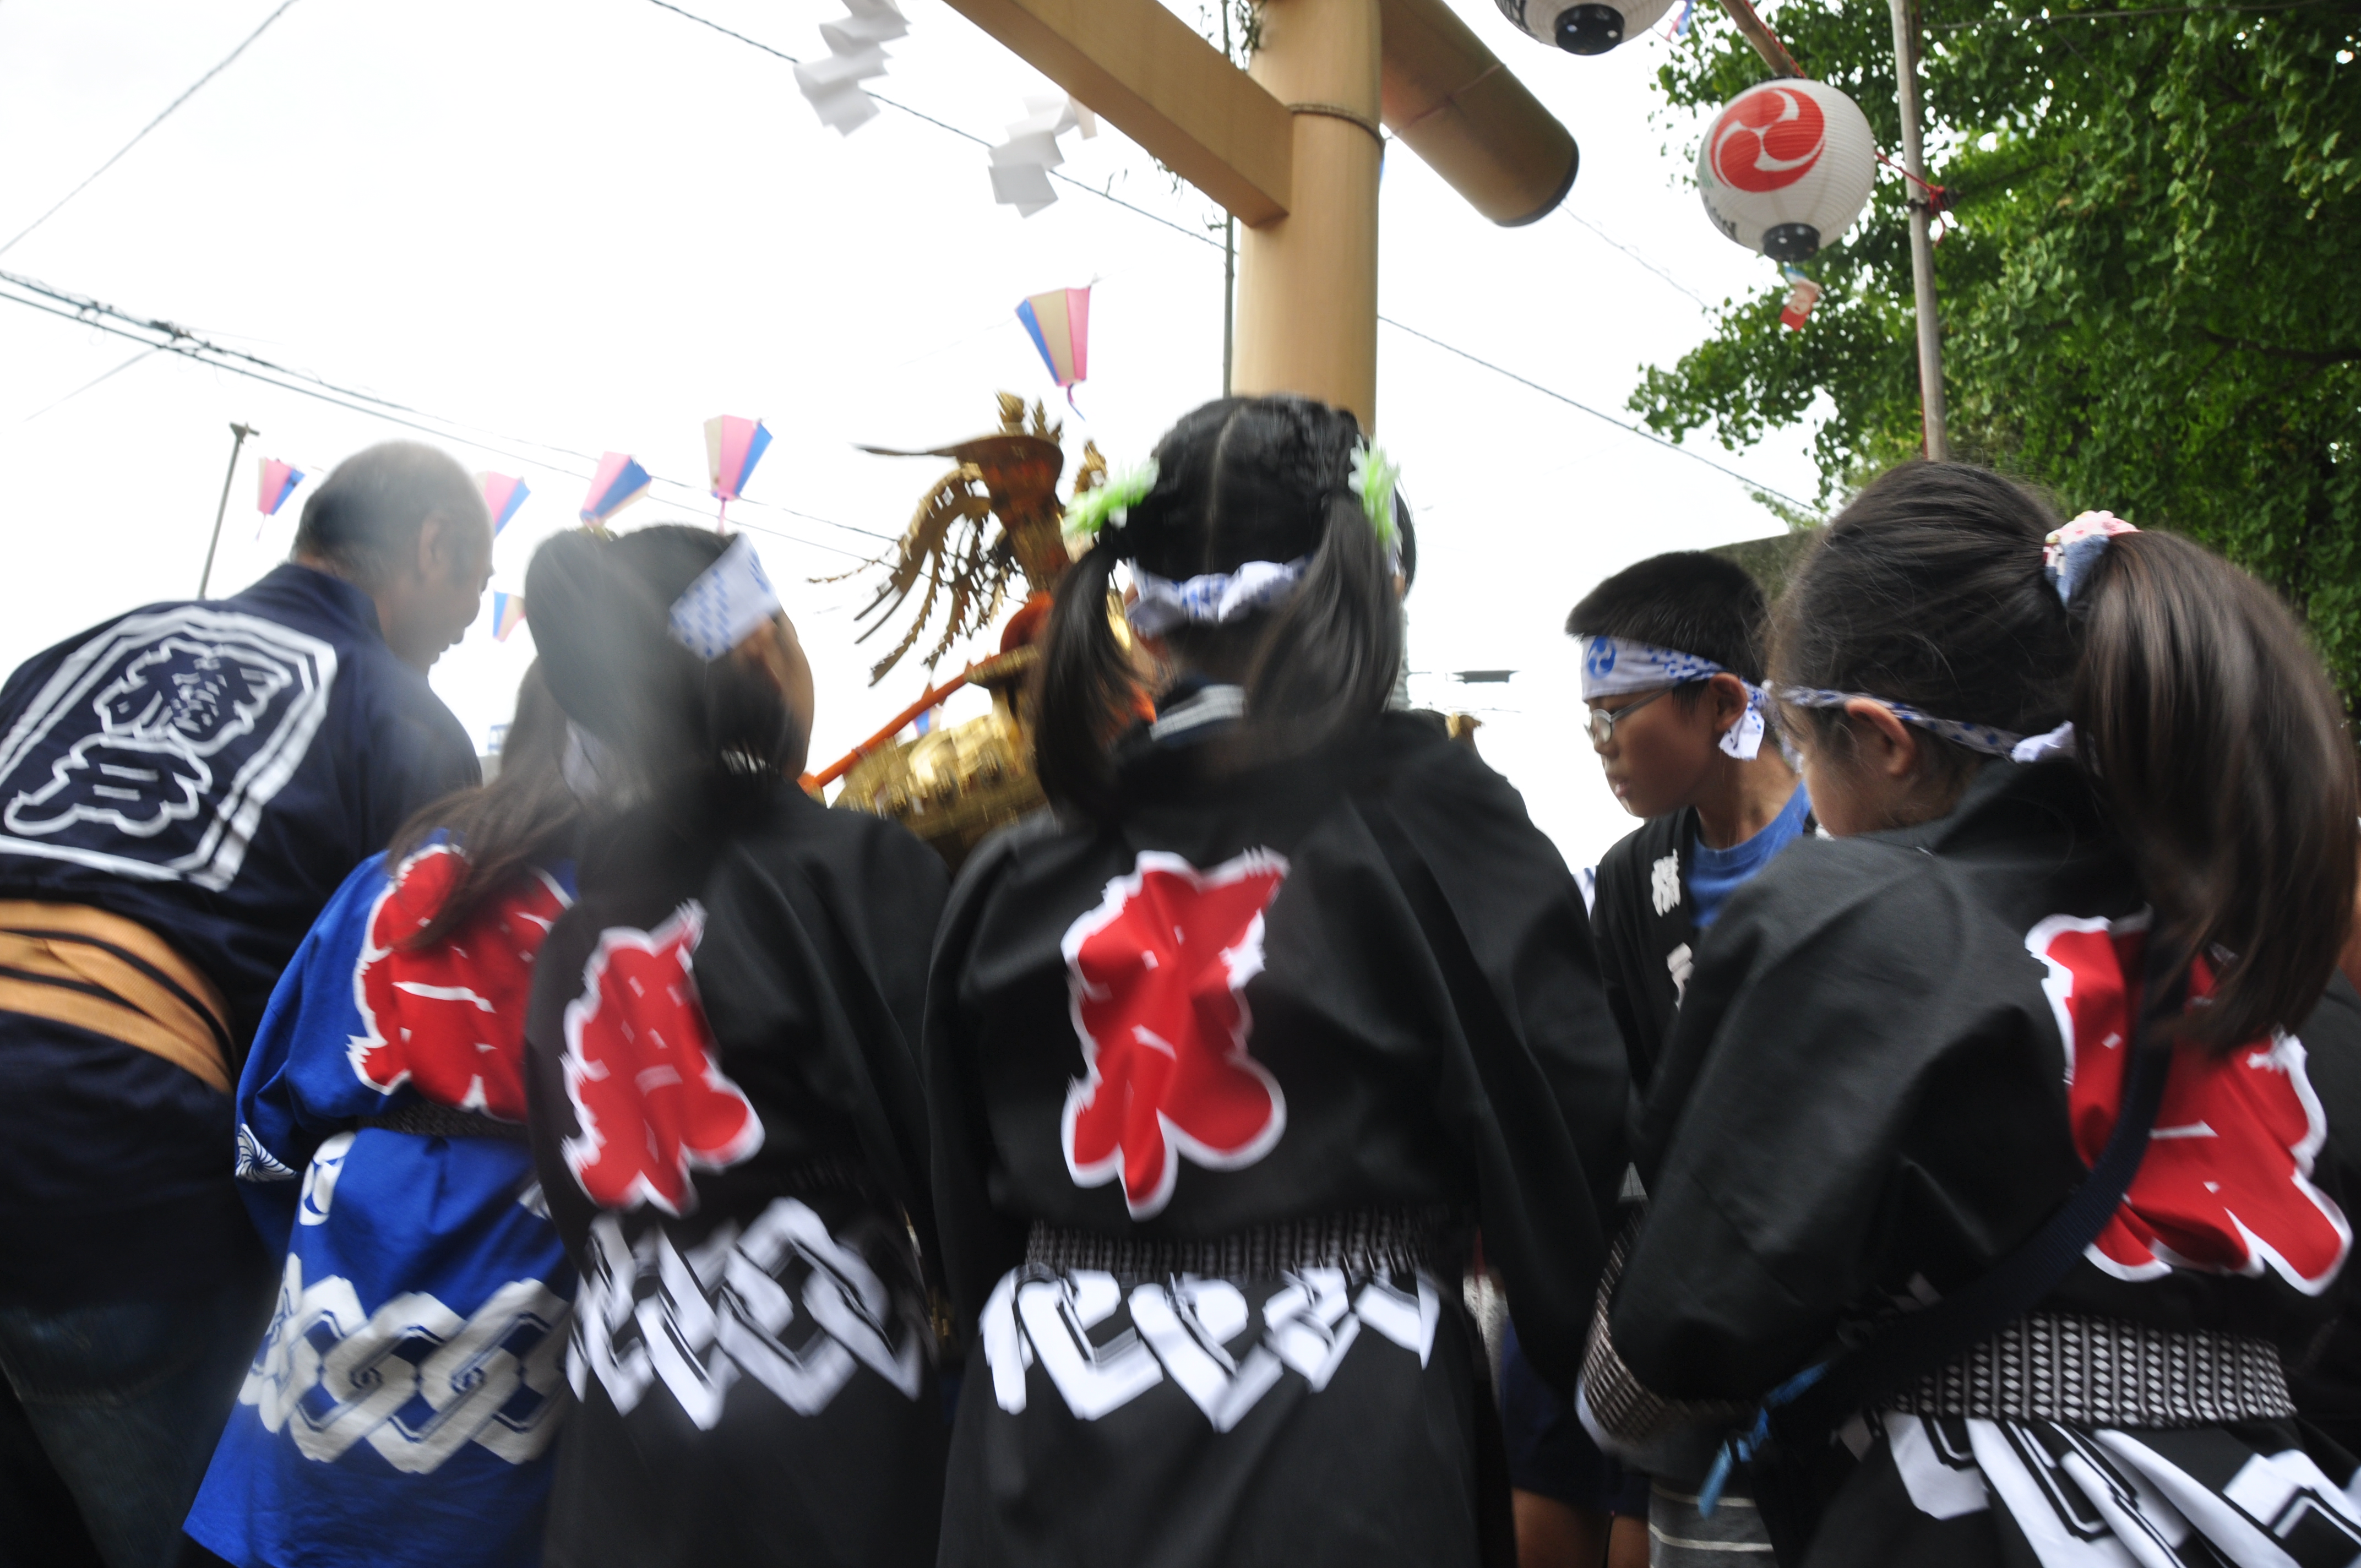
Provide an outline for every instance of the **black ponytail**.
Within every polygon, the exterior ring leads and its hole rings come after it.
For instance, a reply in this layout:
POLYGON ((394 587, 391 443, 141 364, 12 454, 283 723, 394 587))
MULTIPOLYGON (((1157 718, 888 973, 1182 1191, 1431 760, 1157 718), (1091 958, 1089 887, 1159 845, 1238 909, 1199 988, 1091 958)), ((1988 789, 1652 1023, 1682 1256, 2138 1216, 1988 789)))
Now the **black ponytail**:
MULTIPOLYGON (((2065 607, 2042 568, 2042 544, 2059 520, 2039 495, 1994 473, 1963 465, 1913 463, 1883 475, 1820 533, 1775 609, 1771 674, 1776 683, 1873 695, 1939 717, 2032 735, 2073 719, 2079 758, 2118 829, 2158 916, 2156 936, 2175 955, 2206 954, 2216 974, 2210 1003, 2189 1019, 2187 1036, 2225 1051, 2303 1020, 2324 991, 2352 918, 2356 880, 2356 766, 2335 694, 2288 609, 2252 578, 2191 542, 2153 532, 2115 537, 2065 607)), ((1918 735, 1930 771, 1961 783, 1989 759, 1924 730, 1918 735)), ((1850 722, 1839 709, 1789 708, 1784 717, 1828 741, 1849 738, 1850 722)))
POLYGON ((2300 1025, 2325 990, 2351 922, 2356 885, 2356 758, 2335 692, 2287 607, 2252 577, 2195 543, 2166 533, 2144 532, 2114 538, 2075 598, 2082 649, 2071 696, 2079 753, 2120 824, 2173 951, 2207 953, 2216 971, 2210 1004, 2194 1014, 2187 1033, 2222 1050, 2300 1025))
POLYGON ((1400 675, 1401 620, 1387 556, 1356 498, 1348 493, 1330 499, 1328 522, 1296 593, 1277 611, 1262 636, 1246 681, 1248 722, 1265 754, 1308 751, 1361 729, 1385 708, 1400 675))
POLYGON ((1054 801, 1093 811, 1104 808, 1110 782, 1105 748, 1127 715, 1139 674, 1111 624, 1109 598, 1112 574, 1123 557, 1119 540, 1103 536, 1059 581, 1046 636, 1036 740, 1036 769, 1046 794, 1054 801))
MULTIPOLYGON (((1202 665, 1239 670, 1247 695, 1240 755, 1264 761, 1327 745, 1364 728, 1383 711, 1399 674, 1401 630, 1392 565, 1349 482, 1359 431, 1351 414, 1298 396, 1220 399, 1184 416, 1157 446, 1158 482, 1120 527, 1112 523, 1060 582, 1045 649, 1036 762, 1047 794, 1060 804, 1096 813, 1107 808, 1113 781, 1106 747, 1130 716, 1141 673, 1108 620, 1108 595, 1115 565, 1126 559, 1170 581, 1236 570, 1247 561, 1305 562, 1303 576, 1284 605, 1222 625, 1179 625, 1167 635, 1176 652, 1202 665)), ((1397 506, 1397 526, 1408 536, 1408 508, 1397 506)))

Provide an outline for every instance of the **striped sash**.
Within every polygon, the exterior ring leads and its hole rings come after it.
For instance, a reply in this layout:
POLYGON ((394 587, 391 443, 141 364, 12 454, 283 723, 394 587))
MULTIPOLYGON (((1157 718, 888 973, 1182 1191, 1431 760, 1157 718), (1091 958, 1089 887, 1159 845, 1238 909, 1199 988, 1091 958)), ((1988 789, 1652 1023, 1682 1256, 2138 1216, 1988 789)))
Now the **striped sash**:
POLYGON ((212 982, 154 933, 135 922, 87 905, 0 899, 0 1009, 81 1027, 150 1052, 187 1070, 224 1093, 233 1091, 233 1043, 225 1000, 212 982))

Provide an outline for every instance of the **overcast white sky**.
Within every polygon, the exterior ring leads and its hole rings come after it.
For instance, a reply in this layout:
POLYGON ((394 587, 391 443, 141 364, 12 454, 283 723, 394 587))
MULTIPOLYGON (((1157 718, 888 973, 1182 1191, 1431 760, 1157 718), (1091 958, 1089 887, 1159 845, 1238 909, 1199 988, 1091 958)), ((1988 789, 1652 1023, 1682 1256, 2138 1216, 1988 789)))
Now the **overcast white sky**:
MULTIPOLYGON (((1031 220, 992 203, 983 149, 890 109, 846 139, 820 126, 785 64, 642 0, 300 0, 253 48, 0 266, 184 325, 220 342, 483 429, 492 451, 444 441, 467 466, 523 475, 534 494, 498 545, 494 587, 517 590, 534 544, 573 521, 587 486, 508 438, 635 454, 654 472, 691 482, 631 508, 621 523, 704 518, 702 421, 722 411, 765 419, 776 438, 748 498, 866 530, 896 532, 941 464, 862 455, 852 444, 937 445, 988 428, 996 389, 1055 396, 1012 311, 1023 295, 1095 280, 1089 379, 1067 432, 1129 462, 1182 411, 1220 391, 1221 252, 1074 189, 1031 220)), ((1577 865, 1628 828, 1580 735, 1564 614, 1598 578, 1642 555, 1777 532, 1741 484, 1402 334, 1381 326, 1378 424, 1419 514, 1422 574, 1411 603, 1414 670, 1517 669, 1507 686, 1419 680, 1421 701, 1482 713, 1481 747, 1577 865)), ((248 582, 285 555, 302 494, 267 522, 255 510, 257 457, 280 456, 314 473, 400 428, 161 354, 64 399, 138 351, 88 326, 0 304, 0 459, 10 477, 0 590, 0 668, 133 604, 194 594, 236 420, 259 426, 233 482, 214 591, 248 582)), ((1399 146, 1384 174, 1383 313, 1600 409, 1618 411, 1643 363, 1669 363, 1705 333, 1698 303, 1562 214, 1522 230, 1490 226, 1399 146)), ((29 223, 256 27, 277 0, 0 0, 0 240, 29 223)), ((1584 161, 1568 205, 1710 301, 1769 280, 1772 266, 1711 231, 1685 177, 1696 126, 1651 115, 1656 38, 1587 60, 1526 40, 1485 0, 1451 3, 1576 134, 1584 161)), ((851 621, 864 587, 810 585, 877 542, 752 504, 741 510, 813 653, 821 695, 815 762, 861 739, 922 689, 915 661, 871 689, 851 621)), ((1048 83, 939 0, 903 0, 912 27, 877 91, 993 140, 1048 83)), ((489 598, 475 629, 434 670, 434 685, 479 739, 508 713, 531 640, 491 641, 489 598)), ((1193 228, 1213 211, 1110 128, 1089 143, 1069 135, 1067 171, 1193 228)), ((682 0, 688 8, 807 59, 835 0, 682 0)), ((1699 451, 1795 495, 1811 493, 1805 433, 1793 431, 1737 459, 1695 437, 1699 451)))

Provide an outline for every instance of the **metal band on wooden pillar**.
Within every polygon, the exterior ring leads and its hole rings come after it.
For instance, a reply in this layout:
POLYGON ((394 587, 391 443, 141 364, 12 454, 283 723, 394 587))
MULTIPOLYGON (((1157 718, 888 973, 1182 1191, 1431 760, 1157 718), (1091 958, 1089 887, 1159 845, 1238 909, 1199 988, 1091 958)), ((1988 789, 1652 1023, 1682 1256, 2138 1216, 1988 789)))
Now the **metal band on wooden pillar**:
POLYGON ((1287 215, 1249 228, 1241 237, 1234 391, 1243 395, 1281 391, 1304 394, 1351 411, 1367 429, 1375 428, 1378 203, 1380 144, 1363 128, 1379 120, 1381 32, 1378 0, 1266 0, 1258 49, 1249 66, 1250 76, 1283 104, 1312 104, 1344 109, 1352 118, 1311 113, 1292 115, 1292 187, 1287 215))

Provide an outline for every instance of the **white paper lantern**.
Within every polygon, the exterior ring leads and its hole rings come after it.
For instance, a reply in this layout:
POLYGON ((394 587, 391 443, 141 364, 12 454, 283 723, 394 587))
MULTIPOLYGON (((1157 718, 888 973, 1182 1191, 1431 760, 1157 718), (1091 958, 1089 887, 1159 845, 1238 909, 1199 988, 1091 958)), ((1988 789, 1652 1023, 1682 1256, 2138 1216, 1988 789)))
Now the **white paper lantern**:
POLYGON ((1534 38, 1579 55, 1597 55, 1613 49, 1628 36, 1650 27, 1670 9, 1673 0, 1496 0, 1510 22, 1534 38))
POLYGON ((1697 172, 1703 203, 1715 225, 1737 243, 1782 261, 1799 261, 1843 235, 1867 204, 1875 177, 1876 149, 1871 128, 1858 106, 1844 93, 1822 82, 1788 78, 1761 83, 1733 99, 1714 121, 1701 146, 1697 172))

